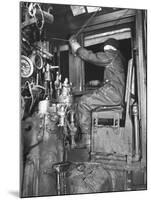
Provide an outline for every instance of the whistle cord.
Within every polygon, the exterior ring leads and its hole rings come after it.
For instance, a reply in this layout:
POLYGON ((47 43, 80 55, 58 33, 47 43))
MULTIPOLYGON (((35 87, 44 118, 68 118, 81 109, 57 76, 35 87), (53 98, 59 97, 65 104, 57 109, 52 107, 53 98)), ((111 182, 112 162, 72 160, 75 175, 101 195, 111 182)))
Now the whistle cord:
POLYGON ((88 17, 88 19, 83 25, 80 29, 75 35, 75 38, 79 37, 78 36, 86 27, 95 16, 100 9, 100 8, 94 12, 90 17, 89 19, 88 17))

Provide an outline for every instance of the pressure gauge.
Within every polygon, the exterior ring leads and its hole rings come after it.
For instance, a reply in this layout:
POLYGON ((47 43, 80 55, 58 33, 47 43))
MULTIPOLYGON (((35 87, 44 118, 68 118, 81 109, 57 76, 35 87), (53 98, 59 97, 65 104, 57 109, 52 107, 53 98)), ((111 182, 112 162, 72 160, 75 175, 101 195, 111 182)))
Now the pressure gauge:
POLYGON ((21 58, 21 77, 23 78, 27 78, 31 76, 33 74, 34 68, 32 61, 27 57, 22 55, 21 58))
POLYGON ((42 55, 36 54, 35 57, 35 62, 34 63, 37 69, 39 69, 39 70, 43 68, 43 63, 44 65, 43 60, 41 56, 42 55))
POLYGON ((33 51, 33 52, 30 58, 34 66, 35 67, 39 70, 42 69, 44 64, 43 59, 39 52, 37 51, 33 51))

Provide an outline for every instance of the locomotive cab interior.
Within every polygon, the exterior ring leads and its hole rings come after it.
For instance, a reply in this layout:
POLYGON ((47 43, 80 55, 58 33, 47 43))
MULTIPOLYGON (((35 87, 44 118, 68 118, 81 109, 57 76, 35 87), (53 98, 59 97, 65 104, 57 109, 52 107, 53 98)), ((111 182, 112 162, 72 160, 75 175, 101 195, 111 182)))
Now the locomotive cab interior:
POLYGON ((22 103, 21 136, 22 140, 21 177, 21 197, 51 195, 75 194, 114 191, 118 191, 139 190, 147 188, 146 142, 146 75, 147 71, 146 62, 147 55, 146 46, 146 22, 147 18, 146 11, 142 10, 113 8, 99 8, 83 6, 79 6, 39 3, 29 3, 22 2, 20 6, 21 14, 21 97, 22 103), (124 103, 121 105, 109 106, 101 106, 91 111, 91 123, 90 148, 78 147, 77 143, 80 139, 78 123, 76 120, 76 107, 81 96, 88 91, 92 91, 102 86, 104 75, 104 70, 92 64, 85 62, 72 52, 69 43, 69 39, 71 35, 78 34, 77 40, 81 46, 95 53, 103 50, 104 42, 109 38, 113 38, 119 41, 120 49, 126 61, 125 70, 126 79, 125 82, 125 88, 124 103), (91 185, 92 178, 88 171, 95 172, 93 185, 91 185), (99 84, 95 85, 91 85, 92 80, 99 80, 99 84), (85 179, 87 182, 80 181, 85 179))

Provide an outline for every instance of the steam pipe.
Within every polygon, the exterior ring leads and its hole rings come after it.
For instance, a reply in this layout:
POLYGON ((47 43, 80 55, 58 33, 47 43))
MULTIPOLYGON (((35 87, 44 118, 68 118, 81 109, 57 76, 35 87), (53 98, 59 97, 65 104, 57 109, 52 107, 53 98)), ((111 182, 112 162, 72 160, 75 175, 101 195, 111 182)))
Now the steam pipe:
MULTIPOLYGON (((51 14, 45 11, 41 11, 43 12, 44 19, 46 23, 52 24, 54 21, 54 16, 51 14)), ((36 17, 39 19, 41 19, 41 12, 38 8, 36 11, 36 17)))
POLYGON ((140 157, 140 153, 139 149, 140 147, 140 143, 139 139, 140 139, 139 133, 139 129, 138 116, 138 107, 137 103, 135 103, 132 108, 132 114, 134 117, 134 125, 135 139, 135 156, 133 157, 133 161, 138 161, 140 157))

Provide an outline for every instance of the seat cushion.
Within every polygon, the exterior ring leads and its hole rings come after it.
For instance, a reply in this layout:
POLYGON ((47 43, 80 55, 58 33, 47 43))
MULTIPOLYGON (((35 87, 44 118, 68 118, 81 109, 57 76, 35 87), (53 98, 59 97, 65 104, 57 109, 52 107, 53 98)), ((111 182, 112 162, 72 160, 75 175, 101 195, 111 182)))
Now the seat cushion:
POLYGON ((119 110, 123 111, 123 105, 106 105, 104 106, 99 106, 91 111, 94 112, 98 112, 105 111, 109 111, 118 110, 119 112, 119 110))

